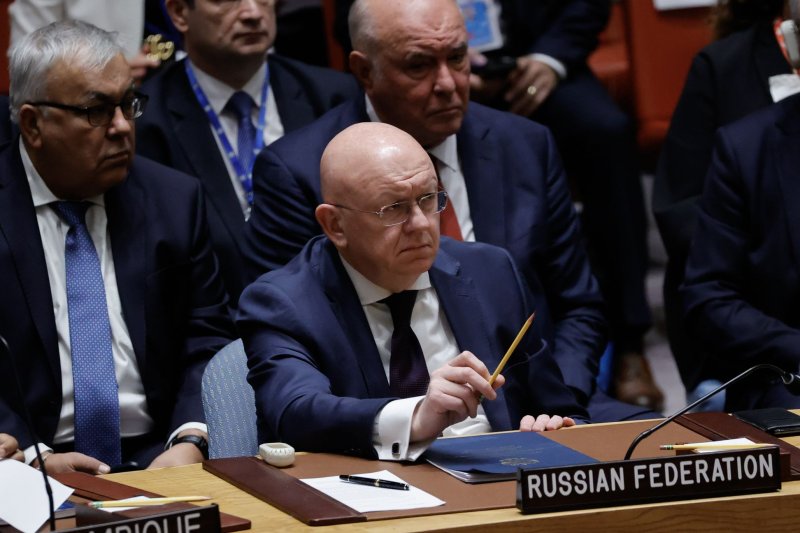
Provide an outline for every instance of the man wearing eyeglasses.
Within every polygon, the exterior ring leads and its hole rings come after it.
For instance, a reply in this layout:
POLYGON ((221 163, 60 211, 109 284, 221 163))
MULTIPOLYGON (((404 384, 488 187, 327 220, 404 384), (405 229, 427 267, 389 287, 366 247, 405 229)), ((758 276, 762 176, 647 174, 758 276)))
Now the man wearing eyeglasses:
POLYGON ((364 122, 347 128, 329 143, 321 159, 323 201, 315 211, 325 235, 311 240, 288 266, 264 275, 244 291, 237 320, 249 359, 250 381, 256 393, 260 441, 284 441, 302 450, 348 453, 386 460, 415 460, 442 431, 448 436, 506 430, 546 431, 570 426, 587 416, 565 384, 537 325, 529 331, 496 381, 490 384, 489 377, 536 304, 507 251, 490 245, 439 240, 440 217, 449 207, 446 193, 438 190, 437 176, 428 154, 410 135, 390 125, 364 122))
POLYGON ((134 119, 141 115, 147 100, 134 92, 131 71, 112 35, 87 23, 59 22, 34 31, 17 44, 10 55, 11 112, 21 134, 0 152, 0 330, 10 349, 0 357, 0 431, 16 435, 28 461, 33 463, 33 443, 45 445, 44 459, 49 472, 79 471, 107 474, 111 467, 166 466, 200 461, 206 448, 206 431, 199 391, 201 374, 209 358, 235 335, 226 307, 227 301, 208 240, 202 195, 195 179, 134 155, 134 119), (25 412, 30 413, 34 434, 26 430, 25 412))
POLYGON ((442 219, 443 235, 502 246, 511 253, 537 299, 539 319, 566 381, 597 422, 659 416, 651 410, 610 399, 596 384, 599 361, 607 341, 601 293, 591 271, 554 139, 547 129, 527 119, 469 102, 469 79, 468 34, 455 0, 410 0, 399 2, 356 0, 350 18, 355 49, 350 56, 351 69, 367 93, 338 106, 312 124, 275 142, 260 154, 254 168, 255 204, 244 237, 251 278, 287 263, 321 229, 313 213, 321 197, 318 161, 327 142, 351 123, 380 120, 408 132, 436 158, 436 165, 454 212, 442 219))

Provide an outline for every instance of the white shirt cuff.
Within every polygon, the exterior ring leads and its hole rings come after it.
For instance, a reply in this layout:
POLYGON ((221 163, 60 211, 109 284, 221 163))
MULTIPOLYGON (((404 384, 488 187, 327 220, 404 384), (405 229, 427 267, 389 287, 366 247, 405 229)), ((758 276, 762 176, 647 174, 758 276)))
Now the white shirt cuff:
POLYGON ((428 447, 434 439, 422 442, 410 443, 411 422, 417 405, 423 400, 425 396, 419 396, 390 402, 379 412, 375 419, 373 435, 373 444, 380 460, 389 460, 398 461, 405 460, 412 461, 417 459, 428 447))
POLYGON ((535 53, 529 55, 530 58, 541 62, 546 64, 552 68, 563 81, 567 76, 567 70, 564 64, 560 61, 546 54, 535 53))
MULTIPOLYGON (((35 446, 32 445, 24 450, 24 460, 26 464, 30 465, 36 459, 36 455, 35 446)), ((39 451, 43 456, 47 453, 53 453, 52 449, 42 443, 39 443, 39 451)))
POLYGON ((168 449, 170 442, 181 432, 187 429, 196 429, 203 432, 208 436, 208 429, 206 423, 191 422, 187 422, 176 429, 169 437, 165 445, 164 449, 168 449))

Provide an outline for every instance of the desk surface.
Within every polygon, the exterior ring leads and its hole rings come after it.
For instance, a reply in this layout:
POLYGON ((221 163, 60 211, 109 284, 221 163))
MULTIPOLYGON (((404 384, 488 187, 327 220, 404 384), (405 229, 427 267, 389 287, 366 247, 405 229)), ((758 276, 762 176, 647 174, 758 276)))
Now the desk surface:
MULTIPOLYGON (((769 531, 796 530, 800 520, 800 481, 784 482, 781 492, 719 498, 661 503, 534 515, 523 515, 515 508, 364 522, 337 526, 310 527, 205 471, 200 464, 182 467, 106 475, 109 479, 168 496, 181 495, 187 492, 209 494, 222 511, 250 519, 253 531, 287 530, 300 531, 398 531, 466 531, 484 529, 489 526, 498 531, 592 531, 641 531, 654 532, 695 531, 702 532, 727 530, 738 531, 764 530, 769 531)), ((800 446, 800 436, 784 439, 794 446, 800 446)), ((510 492, 509 501, 513 502, 516 496, 510 492)))

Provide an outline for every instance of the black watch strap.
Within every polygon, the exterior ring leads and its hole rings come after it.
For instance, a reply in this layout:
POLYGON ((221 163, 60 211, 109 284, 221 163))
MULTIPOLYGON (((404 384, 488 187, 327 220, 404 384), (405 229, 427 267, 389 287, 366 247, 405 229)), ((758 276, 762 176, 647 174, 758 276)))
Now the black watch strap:
POLYGON ((169 448, 177 444, 184 443, 190 443, 195 445, 201 452, 205 460, 209 458, 208 448, 208 444, 207 440, 203 437, 198 435, 185 435, 176 437, 169 443, 169 448))

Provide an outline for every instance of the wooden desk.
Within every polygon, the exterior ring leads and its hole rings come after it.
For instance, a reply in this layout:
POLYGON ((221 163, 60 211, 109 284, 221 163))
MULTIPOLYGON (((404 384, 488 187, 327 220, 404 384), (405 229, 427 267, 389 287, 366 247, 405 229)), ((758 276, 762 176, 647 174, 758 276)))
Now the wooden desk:
MULTIPOLYGON (((800 519, 800 481, 784 482, 781 492, 709 499, 694 500, 523 516, 516 508, 372 521, 327 527, 310 527, 205 471, 199 465, 107 475, 106 478, 167 496, 181 495, 187 492, 210 495, 222 511, 250 519, 253 531, 291 530, 296 531, 481 531, 489 527, 494 531, 617 531, 668 532, 751 531, 755 530, 778 531, 797 530, 800 519)), ((796 446, 800 445, 800 437, 790 437, 784 440, 796 446)), ((509 502, 515 501, 515 494, 509 493, 509 502)))

